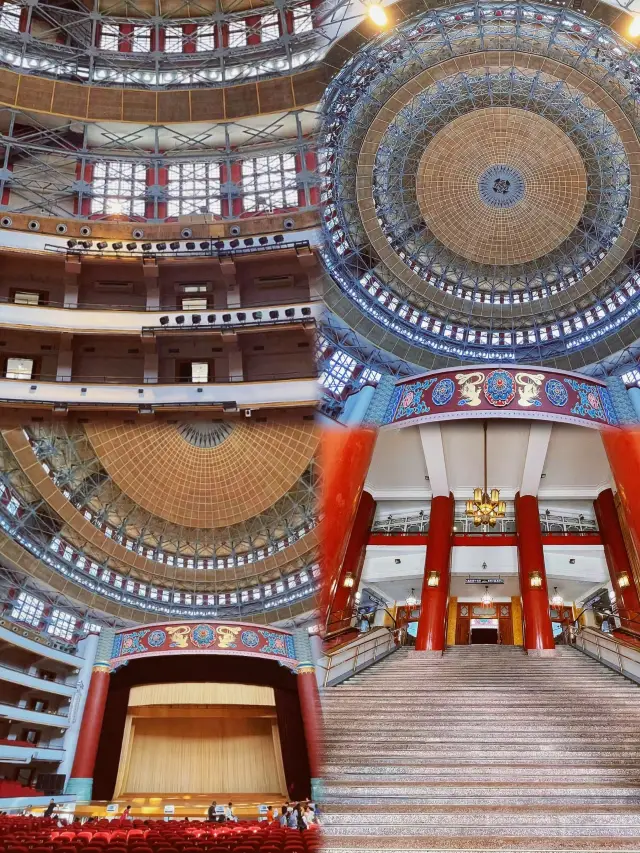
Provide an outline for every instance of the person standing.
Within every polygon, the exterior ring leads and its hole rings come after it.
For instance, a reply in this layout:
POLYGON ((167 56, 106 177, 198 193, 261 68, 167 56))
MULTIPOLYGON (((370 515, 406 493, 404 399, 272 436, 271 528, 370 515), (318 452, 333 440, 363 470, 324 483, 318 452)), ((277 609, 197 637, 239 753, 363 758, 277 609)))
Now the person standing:
POLYGON ((52 815, 56 807, 56 804, 53 798, 52 798, 45 811, 43 816, 46 818, 50 818, 52 815))
POLYGON ((216 812, 216 808, 217 804, 214 800, 210 806, 209 806, 207 814, 207 820, 210 822, 215 822, 217 818, 216 812))

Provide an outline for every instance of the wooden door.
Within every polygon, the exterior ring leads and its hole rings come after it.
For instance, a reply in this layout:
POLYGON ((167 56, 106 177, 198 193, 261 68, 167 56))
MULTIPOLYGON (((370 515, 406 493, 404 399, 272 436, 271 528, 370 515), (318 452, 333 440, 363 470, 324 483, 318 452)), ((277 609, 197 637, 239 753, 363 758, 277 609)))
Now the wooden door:
POLYGON ((513 645, 513 626, 511 608, 511 603, 498 603, 498 610, 499 630, 498 643, 504 645, 513 645))

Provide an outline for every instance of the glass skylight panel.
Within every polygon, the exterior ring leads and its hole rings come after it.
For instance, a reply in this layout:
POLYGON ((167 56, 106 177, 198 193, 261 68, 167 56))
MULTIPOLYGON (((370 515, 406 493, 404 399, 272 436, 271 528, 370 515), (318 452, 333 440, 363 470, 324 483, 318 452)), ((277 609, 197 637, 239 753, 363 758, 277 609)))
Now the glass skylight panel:
POLYGON ((247 160, 242 162, 242 173, 244 196, 244 209, 248 211, 268 211, 281 208, 294 207, 298 205, 298 194, 295 158, 294 154, 279 154, 247 160))
POLYGON ((261 32, 261 41, 264 42, 276 40, 280 37, 280 29, 278 12, 274 12, 263 15, 261 19, 260 34, 261 32))
POLYGON ((202 163, 187 163, 170 165, 168 171, 168 184, 167 191, 169 216, 189 215, 203 213, 211 213, 219 215, 221 211, 220 188, 220 165, 215 162, 204 162, 202 163))
POLYGON ((247 25, 245 19, 230 20, 227 25, 228 39, 228 47, 244 47, 247 43, 247 25))
POLYGON ((107 51, 118 51, 120 44, 120 27, 116 24, 103 23, 101 26, 100 35, 100 49, 107 51))
POLYGON ((11 614, 12 618, 18 621, 34 626, 39 626, 44 609, 44 602, 32 595, 22 592, 18 596, 15 604, 12 609, 11 614))
POLYGON ((72 639, 76 624, 76 617, 64 611, 57 609, 53 609, 50 623, 47 628, 47 632, 51 635, 56 636, 68 641, 72 639))
POLYGON ((145 216, 146 169, 145 164, 114 161, 100 161, 95 164, 92 185, 92 213, 101 213, 107 215, 113 215, 122 214, 130 216, 145 216))
POLYGON ((19 33, 20 27, 21 8, 19 5, 9 2, 4 2, 0 7, 0 29, 11 32, 19 33))

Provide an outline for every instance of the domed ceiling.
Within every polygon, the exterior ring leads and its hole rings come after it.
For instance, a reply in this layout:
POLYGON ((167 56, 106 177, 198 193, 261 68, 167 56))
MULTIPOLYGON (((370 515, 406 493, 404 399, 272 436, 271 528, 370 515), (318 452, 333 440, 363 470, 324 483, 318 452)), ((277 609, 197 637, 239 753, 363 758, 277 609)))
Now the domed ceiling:
MULTIPOLYGON (((2 430, 0 437, 0 521, 20 565, 30 558, 16 552, 17 544, 41 561, 39 569, 31 565, 30 574, 42 578, 42 563, 52 572, 103 597, 156 613, 198 615, 197 608, 209 614, 228 607, 238 616, 284 606, 313 594, 317 575, 314 459, 318 437, 312 425, 285 422, 247 427, 244 423, 195 420, 176 423, 129 424, 112 422, 41 424, 2 430)), ((3 535, 0 531, 0 554, 4 552, 3 535)))
POLYGON ((250 425, 198 421, 176 425, 161 423, 147 425, 87 425, 85 429, 96 456, 115 484, 141 507, 167 521, 189 527, 216 528, 237 523, 257 515, 276 503, 296 482, 308 466, 315 451, 317 438, 313 430, 295 425, 250 425))
POLYGON ((458 5, 424 12, 364 45, 335 77, 324 99, 324 219, 327 242, 323 259, 330 278, 325 297, 331 309, 375 344, 424 367, 483 360, 545 362, 576 369, 638 338, 640 290, 637 278, 640 183, 639 109, 640 69, 633 48, 604 25, 565 9, 517 2, 505 4, 458 5))

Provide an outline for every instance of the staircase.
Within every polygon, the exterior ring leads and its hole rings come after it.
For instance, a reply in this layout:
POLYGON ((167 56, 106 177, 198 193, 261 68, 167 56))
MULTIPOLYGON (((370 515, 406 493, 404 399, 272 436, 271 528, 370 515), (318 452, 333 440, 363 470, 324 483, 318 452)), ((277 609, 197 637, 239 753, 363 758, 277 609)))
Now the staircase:
POLYGON ((442 657, 420 657, 403 649, 339 686, 323 691, 323 712, 325 721, 324 832, 326 853, 384 850, 397 851, 475 850, 480 851, 640 851, 640 687, 576 650, 562 647, 554 658, 532 658, 517 647, 487 645, 450 647, 442 657))

